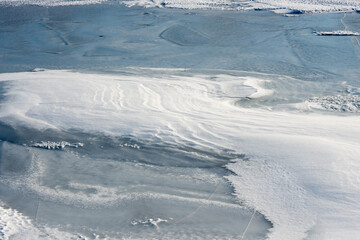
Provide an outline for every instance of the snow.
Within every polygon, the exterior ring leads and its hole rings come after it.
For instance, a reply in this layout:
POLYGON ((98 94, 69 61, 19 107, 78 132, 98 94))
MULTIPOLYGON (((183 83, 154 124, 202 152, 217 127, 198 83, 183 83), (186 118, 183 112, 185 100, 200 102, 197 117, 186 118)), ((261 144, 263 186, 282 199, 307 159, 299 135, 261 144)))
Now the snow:
MULTIPOLYGON (((96 74, 49 70, 37 72, 0 74, 0 81, 7 81, 9 86, 3 106, 0 119, 41 129, 51 127, 64 130, 75 129, 88 133, 100 132, 114 136, 131 135, 144 139, 155 140, 176 144, 187 144, 214 151, 227 149, 246 156, 246 161, 242 158, 235 159, 225 167, 236 174, 227 177, 235 189, 237 197, 246 205, 265 215, 274 225, 267 239, 351 239, 359 234, 360 212, 360 179, 358 178, 360 149, 359 141, 360 131, 360 117, 356 114, 351 115, 310 113, 287 110, 278 111, 261 108, 245 108, 235 103, 234 98, 241 99, 262 91, 258 83, 275 81, 276 76, 245 73, 241 76, 221 74, 216 77, 197 74, 178 74, 170 70, 165 72, 141 69, 141 75, 115 74, 96 74)), ((107 191, 106 195, 115 198, 119 197, 105 189, 101 190, 99 185, 99 192, 107 191)))
POLYGON ((17 6, 26 4, 44 6, 57 6, 82 5, 108 3, 120 3, 130 7, 137 6, 148 7, 169 8, 194 9, 234 10, 274 10, 280 13, 291 13, 291 9, 302 12, 325 12, 348 11, 354 11, 360 9, 360 3, 356 0, 275 0, 256 0, 252 1, 246 0, 169 0, 119 0, 115 1, 105 0, 78 0, 76 1, 68 0, 1 0, 0 4, 7 5, 17 6))

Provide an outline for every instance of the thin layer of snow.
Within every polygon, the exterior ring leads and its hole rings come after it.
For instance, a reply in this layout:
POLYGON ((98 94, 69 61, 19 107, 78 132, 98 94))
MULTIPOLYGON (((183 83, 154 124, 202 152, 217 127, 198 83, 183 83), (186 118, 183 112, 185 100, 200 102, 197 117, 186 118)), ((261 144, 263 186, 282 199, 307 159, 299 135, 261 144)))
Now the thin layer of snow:
POLYGON ((321 36, 360 36, 360 34, 359 32, 355 32, 346 30, 338 30, 334 31, 318 31, 314 32, 316 35, 321 36))

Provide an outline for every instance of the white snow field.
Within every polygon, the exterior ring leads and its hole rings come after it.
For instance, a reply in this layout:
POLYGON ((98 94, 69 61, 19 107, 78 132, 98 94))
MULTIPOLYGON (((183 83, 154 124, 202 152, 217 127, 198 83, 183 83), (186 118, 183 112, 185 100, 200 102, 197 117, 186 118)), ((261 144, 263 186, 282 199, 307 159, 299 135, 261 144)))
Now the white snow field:
MULTIPOLYGON (((259 87, 263 81, 276 81, 277 76, 246 73, 236 76, 224 74, 214 75, 193 74, 178 75, 178 71, 162 70, 147 70, 140 75, 116 74, 94 74, 63 71, 46 70, 37 72, 0 74, 0 81, 7 83, 6 99, 2 102, 0 118, 15 125, 25 125, 39 130, 49 128, 65 130, 76 129, 81 132, 94 133, 103 133, 114 136, 134 136, 147 141, 158 141, 180 145, 190 145, 197 146, 202 150, 220 152, 227 148, 236 154, 245 154, 247 159, 235 158, 225 166, 235 174, 226 176, 234 187, 237 196, 247 206, 261 213, 274 225, 267 239, 350 239, 359 234, 360 213, 360 180, 358 174, 360 167, 358 159, 360 155, 360 119, 358 115, 347 115, 341 116, 329 114, 309 113, 298 111, 277 111, 264 108, 245 108, 240 105, 235 105, 235 99, 265 97, 273 92, 259 87)), ((37 190, 40 195, 47 195, 67 201, 70 196, 65 192, 50 190, 39 181, 43 171, 32 175, 25 183, 17 182, 12 184, 37 190)), ((80 202, 84 201, 89 204, 99 198, 108 201, 117 196, 101 197, 102 193, 115 191, 103 186, 90 200, 85 197, 77 197, 80 202)))

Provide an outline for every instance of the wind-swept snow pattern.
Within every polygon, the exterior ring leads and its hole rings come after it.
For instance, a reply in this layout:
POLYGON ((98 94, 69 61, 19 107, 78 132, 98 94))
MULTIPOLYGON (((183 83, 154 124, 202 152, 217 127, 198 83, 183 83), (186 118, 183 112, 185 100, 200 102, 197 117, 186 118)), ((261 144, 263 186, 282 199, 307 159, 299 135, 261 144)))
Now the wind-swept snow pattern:
MULTIPOLYGON (((257 101, 263 98, 272 98, 275 90, 263 85, 281 79, 292 83, 295 79, 279 76, 243 72, 198 74, 180 70, 152 69, 130 69, 108 74, 48 70, 35 72, 0 74, 0 81, 7 85, 0 118, 4 124, 11 124, 12 128, 26 127, 43 131, 47 129, 78 132, 95 135, 100 133, 113 137, 135 136, 143 142, 160 143, 186 147, 197 146, 190 153, 215 164, 223 164, 233 173, 227 173, 227 178, 234 188, 239 202, 252 209, 248 214, 237 237, 245 232, 249 239, 259 239, 248 228, 261 226, 261 222, 252 220, 253 211, 263 214, 273 225, 266 239, 352 239, 360 233, 360 181, 358 175, 360 170, 359 155, 360 118, 356 113, 343 115, 312 113, 302 113, 298 110, 276 111, 261 106, 252 108, 245 107, 237 100, 246 99, 257 101), (223 160, 216 163, 221 155, 223 160)), ((206 198, 191 196, 191 192, 172 195, 165 193, 151 193, 151 188, 142 193, 124 191, 121 186, 102 183, 83 182, 81 175, 73 177, 65 184, 54 178, 52 168, 57 169, 57 163, 45 159, 56 154, 64 154, 60 165, 69 172, 61 177, 66 178, 83 164, 92 165, 91 169, 103 168, 102 162, 89 161, 72 151, 52 151, 30 148, 28 153, 37 158, 23 180, 11 182, 5 173, 0 182, 12 189, 25 189, 52 201, 98 208, 104 204, 109 207, 144 197, 161 202, 165 199, 171 199, 174 204, 190 203, 199 208, 183 219, 200 214, 211 206, 230 212, 237 211, 236 204, 226 201, 215 192, 206 198), (75 167, 69 159, 77 156, 75 167)), ((154 229, 165 238, 183 238, 187 235, 167 235, 161 230, 184 222, 172 216, 154 215, 128 219, 130 226, 149 230, 154 229)), ((180 181, 187 181, 184 177, 199 183, 221 185, 221 179, 200 168, 188 176, 180 169, 168 167, 169 174, 180 181)), ((146 177, 149 170, 154 178, 166 161, 148 168, 146 162, 139 162, 136 168, 125 162, 120 169, 113 163, 114 172, 107 168, 108 178, 119 171, 133 175, 141 174, 146 177)), ((140 142, 136 143, 141 148, 122 148, 126 144, 114 141, 112 145, 128 151, 144 151, 147 147, 140 142)), ((109 143, 100 146, 104 154, 110 153, 109 143)), ((95 138, 87 137, 88 141, 79 151, 94 143, 95 138)), ((8 152, 15 147, 8 144, 3 146, 8 152)), ((128 146, 136 144, 127 139, 128 146)), ((46 205, 42 205, 42 212, 46 211, 46 205)), ((226 238, 235 238, 230 233, 226 238)), ((182 166, 190 166, 184 161, 182 166)), ((134 185, 134 190, 140 186, 134 185)))

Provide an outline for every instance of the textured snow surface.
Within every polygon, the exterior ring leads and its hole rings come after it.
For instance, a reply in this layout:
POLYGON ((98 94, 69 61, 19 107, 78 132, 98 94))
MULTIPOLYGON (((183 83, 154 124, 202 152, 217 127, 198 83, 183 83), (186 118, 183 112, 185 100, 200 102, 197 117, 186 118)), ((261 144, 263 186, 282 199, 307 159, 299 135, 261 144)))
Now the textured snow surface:
MULTIPOLYGON (((359 143, 360 129, 360 117, 356 114, 344 115, 274 111, 261 108, 244 108, 234 103, 236 99, 269 96, 272 92, 267 89, 260 89, 261 82, 270 81, 271 76, 263 75, 234 76, 225 74, 217 75, 192 75, 178 76, 169 70, 167 74, 156 75, 150 70, 140 75, 115 74, 109 75, 76 73, 67 71, 45 71, 40 72, 1 74, 0 81, 5 81, 8 87, 2 107, 0 119, 17 124, 25 124, 34 128, 78 129, 84 132, 101 132, 111 135, 130 135, 145 139, 154 139, 176 144, 190 144, 197 147, 217 151, 224 149, 248 156, 246 161, 242 158, 236 159, 226 167, 235 174, 228 176, 240 201, 266 216, 274 224, 268 239, 353 239, 360 234, 360 180, 358 174, 360 170, 360 147, 359 143)), ((154 225, 166 224, 161 219, 139 219, 137 224, 154 225)), ((113 201, 112 189, 96 190, 109 198, 103 201, 113 201)), ((78 198, 85 202, 94 200, 78 198)))
POLYGON ((3 203, 0 202, 0 240, 20 239, 25 240, 44 240, 49 239, 58 240, 63 239, 76 240, 87 240, 80 235, 75 235, 64 232, 54 228, 44 227, 39 228, 33 224, 33 222, 27 217, 20 213, 16 210, 9 208, 5 207, 3 203))
POLYGON ((328 110, 326 111, 343 112, 359 112, 360 110, 360 97, 356 95, 352 95, 346 96, 339 95, 337 96, 333 96, 317 97, 311 98, 306 101, 309 107, 317 109, 328 110))

